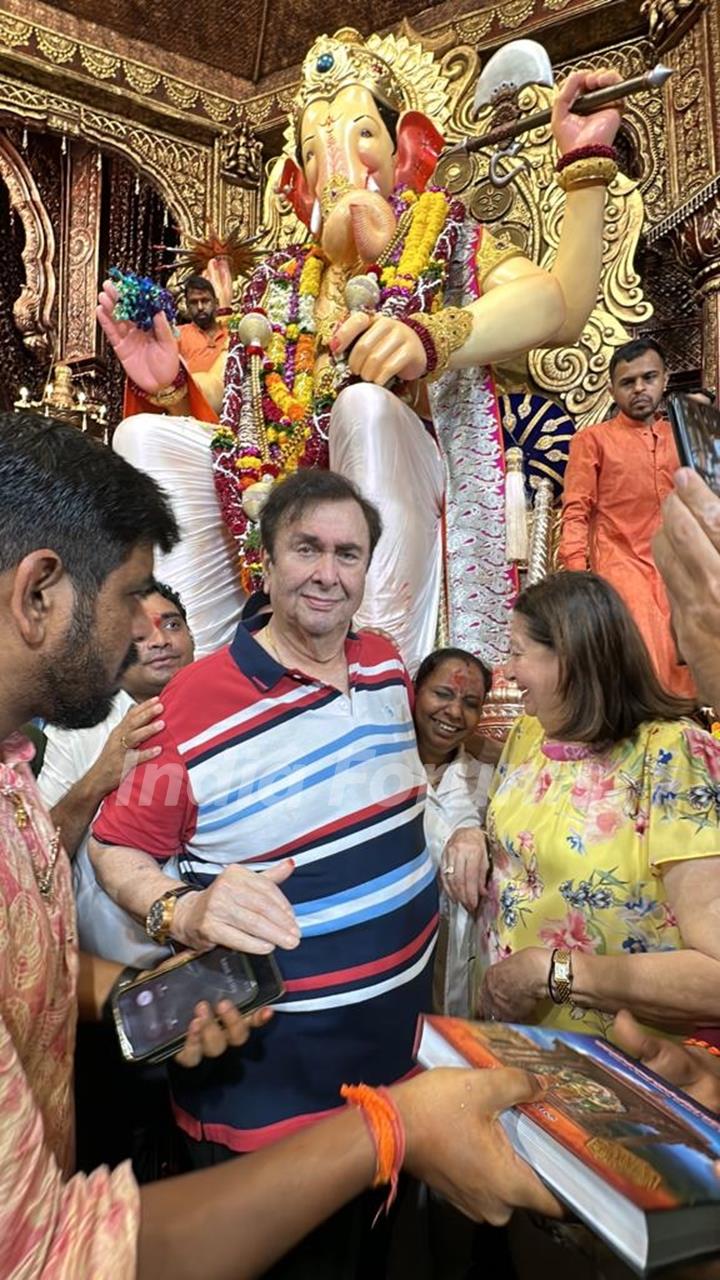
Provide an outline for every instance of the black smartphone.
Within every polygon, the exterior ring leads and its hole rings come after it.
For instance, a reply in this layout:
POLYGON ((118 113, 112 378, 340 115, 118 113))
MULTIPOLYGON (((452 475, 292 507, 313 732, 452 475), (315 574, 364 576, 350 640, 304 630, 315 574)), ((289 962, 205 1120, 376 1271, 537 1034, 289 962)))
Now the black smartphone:
POLYGON ((685 394, 673 393, 667 397, 667 406, 681 464, 693 468, 715 493, 720 495, 720 411, 713 406, 697 401, 685 394))
POLYGON ((159 1062, 179 1052, 198 1001, 206 1001, 213 1006, 227 998, 244 1014, 279 998, 284 989, 281 976, 272 956, 256 956, 217 947, 202 953, 189 951, 173 957, 156 968, 142 973, 114 994, 112 1005, 113 1015, 123 1056, 131 1062, 159 1062))

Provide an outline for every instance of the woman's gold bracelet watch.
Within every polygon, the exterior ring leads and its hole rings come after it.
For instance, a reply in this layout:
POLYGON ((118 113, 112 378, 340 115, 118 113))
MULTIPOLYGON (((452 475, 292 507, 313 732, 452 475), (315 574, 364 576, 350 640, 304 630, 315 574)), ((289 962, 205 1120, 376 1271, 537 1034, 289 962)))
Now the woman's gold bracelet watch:
POLYGON ((557 948, 552 952, 548 980, 548 992, 552 1001, 557 1005, 562 1005, 570 1003, 572 997, 573 983, 572 956, 571 951, 563 948, 557 948))

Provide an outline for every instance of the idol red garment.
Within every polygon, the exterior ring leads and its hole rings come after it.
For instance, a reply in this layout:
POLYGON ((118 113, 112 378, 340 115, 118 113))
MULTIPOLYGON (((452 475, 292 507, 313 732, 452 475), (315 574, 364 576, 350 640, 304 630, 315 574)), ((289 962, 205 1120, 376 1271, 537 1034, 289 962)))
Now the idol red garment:
POLYGON ((680 464, 669 422, 658 418, 651 426, 641 423, 620 412, 612 419, 578 432, 571 441, 564 485, 562 529, 558 558, 565 569, 575 570, 593 569, 617 588, 637 622, 663 683, 676 694, 693 695, 694 689, 688 669, 678 664, 676 648, 670 626, 670 607, 665 588, 652 556, 651 541, 661 522, 661 504, 673 489, 673 474, 680 464))

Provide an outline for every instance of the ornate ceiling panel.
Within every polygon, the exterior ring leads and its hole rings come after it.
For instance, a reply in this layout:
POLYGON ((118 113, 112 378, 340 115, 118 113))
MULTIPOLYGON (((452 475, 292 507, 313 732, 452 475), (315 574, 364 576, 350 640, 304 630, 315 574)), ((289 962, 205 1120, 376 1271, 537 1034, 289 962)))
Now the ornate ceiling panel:
MULTIPOLYGON (((229 0, 201 0, 191 7, 183 7, 183 22, 178 21, 177 0, 106 0, 99 11, 97 0, 53 0, 52 7, 88 21, 101 21, 104 26, 121 34, 223 70, 237 77, 252 81, 299 63, 317 34, 354 22, 366 33, 391 26, 398 21, 398 0, 366 0, 361 9, 349 7, 346 0, 325 0, 321 6, 313 0, 229 0)), ((404 0, 401 11, 409 17, 431 6, 427 0, 404 0)), ((213 87, 209 76, 208 89, 213 87)))

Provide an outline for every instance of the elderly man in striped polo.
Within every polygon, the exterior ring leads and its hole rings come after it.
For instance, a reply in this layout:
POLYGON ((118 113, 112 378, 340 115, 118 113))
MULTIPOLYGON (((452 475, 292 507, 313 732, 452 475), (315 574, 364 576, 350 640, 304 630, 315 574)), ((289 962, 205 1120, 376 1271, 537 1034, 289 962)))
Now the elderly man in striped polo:
MULTIPOLYGON (((240 626, 232 644, 179 673, 164 691, 164 726, 150 745, 162 745, 162 756, 133 770, 120 790, 107 799, 94 828, 93 858, 100 881, 117 902, 145 923, 152 937, 198 948, 218 944, 259 953, 278 947, 287 990, 275 1018, 242 1053, 229 1053, 210 1069, 174 1080, 176 1115, 198 1165, 264 1146, 336 1108, 342 1081, 360 1079, 375 1084, 396 1080, 411 1071, 415 1016, 429 1006, 437 911, 435 875, 423 833, 425 779, 414 741, 409 678, 393 645, 377 634, 353 634, 350 623, 362 599, 366 572, 381 531, 380 516, 349 481, 331 472, 304 470, 274 489, 262 515, 263 564, 273 612, 240 626), (174 858, 181 883, 170 892, 161 865, 174 858)), ((334 1251, 329 1275, 345 1275, 334 1251)), ((331 1258, 324 1245, 312 1265, 331 1258)))

